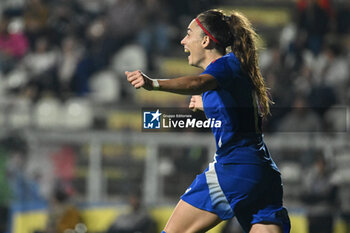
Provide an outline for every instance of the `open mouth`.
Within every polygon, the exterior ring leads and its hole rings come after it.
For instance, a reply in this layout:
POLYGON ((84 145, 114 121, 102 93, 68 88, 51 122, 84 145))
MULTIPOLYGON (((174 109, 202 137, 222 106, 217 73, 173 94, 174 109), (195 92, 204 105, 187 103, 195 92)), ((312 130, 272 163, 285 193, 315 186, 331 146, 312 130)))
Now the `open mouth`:
POLYGON ((190 50, 189 50, 186 48, 184 48, 184 51, 187 55, 188 53, 188 57, 190 54, 190 50))

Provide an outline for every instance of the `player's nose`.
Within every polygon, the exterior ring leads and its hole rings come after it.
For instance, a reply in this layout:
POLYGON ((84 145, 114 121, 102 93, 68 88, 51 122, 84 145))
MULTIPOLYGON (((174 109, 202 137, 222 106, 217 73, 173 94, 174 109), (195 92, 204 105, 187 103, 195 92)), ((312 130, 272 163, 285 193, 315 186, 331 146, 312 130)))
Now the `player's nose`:
POLYGON ((185 41, 186 37, 185 37, 181 40, 180 44, 182 45, 185 45, 185 41))

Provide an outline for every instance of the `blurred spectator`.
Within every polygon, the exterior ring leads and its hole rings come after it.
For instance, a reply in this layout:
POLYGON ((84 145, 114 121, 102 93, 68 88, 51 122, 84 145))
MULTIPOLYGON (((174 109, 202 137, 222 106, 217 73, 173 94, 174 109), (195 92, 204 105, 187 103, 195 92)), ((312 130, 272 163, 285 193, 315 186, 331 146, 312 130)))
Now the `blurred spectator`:
POLYGON ((168 20, 167 12, 169 11, 167 7, 166 2, 158 0, 144 0, 143 4, 145 8, 145 12, 143 21, 144 23, 139 33, 138 39, 140 44, 141 44, 146 52, 148 61, 148 70, 153 71, 155 67, 155 61, 157 55, 164 55, 168 52, 169 48, 169 36, 170 32, 169 30, 170 26, 168 20))
POLYGON ((58 55, 58 60, 57 73, 60 84, 60 95, 67 96, 71 91, 71 83, 75 74, 78 64, 82 56, 83 52, 83 48, 79 45, 77 39, 71 36, 68 36, 63 39, 60 52, 58 55))
POLYGON ((319 132, 322 128, 321 121, 318 115, 313 112, 312 108, 308 106, 305 98, 301 96, 297 96, 295 99, 290 112, 283 118, 281 120, 279 124, 279 129, 278 127, 279 132, 319 132))
POLYGON ((55 51, 51 48, 50 47, 49 42, 47 37, 41 37, 36 40, 35 47, 34 51, 27 54, 23 61, 23 65, 24 65, 26 70, 27 70, 30 77, 37 76, 39 76, 54 67, 57 57, 57 55, 55 51))
POLYGON ((329 233, 333 232, 333 217, 335 209, 336 187, 332 184, 331 179, 331 171, 328 164, 323 156, 319 156, 315 162, 313 166, 307 173, 303 180, 303 190, 302 199, 307 206, 307 214, 309 229, 309 233, 329 233))
POLYGON ((24 69, 26 71, 29 83, 28 85, 29 89, 33 89, 34 96, 32 98, 35 100, 41 97, 42 94, 46 91, 57 93, 59 85, 55 71, 57 63, 57 51, 51 48, 47 37, 39 37, 35 42, 35 49, 24 57, 21 64, 21 69, 24 69))
POLYGON ((316 55, 319 53, 322 47, 324 38, 326 34, 329 30, 330 25, 331 13, 332 11, 328 0, 318 1, 320 0, 299 0, 297 3, 297 7, 299 12, 298 23, 299 28, 307 33, 306 42, 305 46, 309 49, 316 55))
POLYGON ((108 8, 106 15, 106 30, 109 32, 106 35, 105 41, 103 42, 105 46, 104 51, 104 55, 109 58, 120 48, 125 45, 133 42, 136 38, 137 34, 140 30, 143 24, 142 19, 143 21, 146 11, 144 9, 140 11, 143 7, 140 0, 117 0, 108 8))
MULTIPOLYGON (((344 233, 350 233, 350 204, 349 200, 350 194, 350 183, 348 178, 343 178, 343 180, 338 181, 338 189, 339 204, 341 217, 345 224, 345 226, 344 233)), ((348 164, 350 163, 342 163, 344 164, 342 169, 347 170, 348 170, 348 164)), ((346 156, 349 156, 349 153, 347 153, 346 156)), ((348 147, 347 150, 348 152, 348 147)))
POLYGON ((332 106, 336 103, 337 103, 337 98, 334 89, 328 86, 314 84, 311 88, 311 92, 309 93, 308 98, 310 104, 314 109, 317 114, 321 117, 323 117, 325 112, 332 106))
POLYGON ((11 188, 11 202, 15 204, 25 204, 35 202, 42 202, 44 201, 40 192, 38 178, 40 178, 39 174, 35 174, 34 177, 29 175, 26 171, 27 161, 27 157, 28 149, 27 142, 20 136, 14 133, 6 137, 1 141, 2 148, 3 148, 8 158, 6 166, 6 172, 9 184, 11 188))
POLYGON ((302 31, 299 30, 296 34, 294 40, 292 40, 288 47, 287 53, 285 55, 285 65, 289 70, 298 72, 303 65, 305 61, 303 59, 303 54, 305 51, 305 44, 306 36, 307 38, 306 32, 302 31))
POLYGON ((293 74, 284 66, 283 59, 281 52, 276 46, 272 46, 272 47, 266 50, 263 54, 261 61, 264 64, 262 68, 262 72, 266 78, 267 85, 271 90, 272 99, 276 102, 276 107, 285 107, 289 105, 293 97, 290 95, 293 95, 292 91, 287 93, 284 91, 289 87, 293 85, 292 82, 293 81, 292 76, 293 74))
POLYGON ((106 26, 103 18, 95 18, 87 28, 85 33, 86 35, 85 45, 86 49, 85 49, 83 54, 77 65, 76 70, 71 83, 71 88, 75 95, 80 96, 85 96, 90 92, 89 81, 92 75, 97 72, 103 69, 108 64, 109 58, 107 54, 108 49, 110 49, 105 42, 106 32, 106 26))
POLYGON ((55 45, 60 46, 64 38, 70 35, 75 36, 82 35, 85 29, 85 24, 87 24, 88 20, 80 4, 75 0, 54 0, 50 5, 50 14, 47 23, 47 27, 49 28, 50 36, 50 41, 55 45))
POLYGON ((327 44, 322 52, 317 58, 313 67, 314 80, 314 84, 318 85, 322 85, 330 87, 336 91, 337 99, 340 103, 345 103, 346 96, 348 88, 346 84, 347 84, 349 77, 349 70, 347 61, 343 55, 339 42, 334 42, 327 44))
POLYGON ((1 140, 0 143, 0 187, 1 185, 0 194, 0 220, 1 218, 0 225, 0 232, 2 233, 7 232, 8 219, 9 215, 9 207, 11 200, 12 195, 10 186, 9 181, 9 177, 7 165, 8 165, 8 157, 9 159, 6 149, 7 145, 6 140, 1 140))
POLYGON ((3 15, 5 15, 11 17, 15 17, 22 16, 23 12, 23 8, 26 0, 2 0, 0 4, 0 11, 3 6, 3 15))
MULTIPOLYGON (((218 5, 219 1, 217 0, 194 0, 190 1, 184 0, 179 0, 175 1, 167 0, 167 4, 169 4, 169 10, 170 8, 169 15, 170 15, 172 24, 176 25, 178 28, 182 28, 189 23, 193 16, 198 14, 203 11, 207 10, 214 7, 218 5)), ((180 38, 178 38, 176 42, 180 41, 182 36, 180 33, 180 38)))
MULTIPOLYGON (((107 7, 107 2, 110 1, 116 1, 114 0, 77 0, 77 2, 83 9, 86 14, 90 17, 94 18, 103 13, 104 13, 107 7)), ((71 0, 67 0, 69 1, 71 0)))
POLYGON ((268 89, 269 87, 270 94, 275 104, 271 106, 272 108, 272 115, 270 116, 268 121, 264 121, 264 129, 267 133, 267 131, 276 131, 279 123, 279 119, 285 115, 288 111, 287 106, 291 105, 295 96, 294 93, 294 87, 293 82, 295 79, 296 72, 286 66, 284 60, 285 55, 281 53, 281 51, 276 45, 272 45, 261 53, 260 61, 262 65, 261 68, 262 73, 265 78, 268 89), (288 89, 291 91, 284 91, 288 89))
POLYGON ((3 16, 0 20, 0 72, 6 73, 13 69, 16 64, 19 60, 26 52, 28 48, 28 42, 25 36, 20 32, 10 32, 9 27, 10 19, 3 16))
POLYGON ((341 35, 350 33, 350 2, 348 1, 343 1, 339 3, 339 6, 337 6, 336 22, 337 32, 338 33, 341 35))
POLYGON ((344 222, 344 228, 343 233, 350 233, 350 204, 349 200, 350 196, 350 177, 349 173, 350 157, 350 147, 346 146, 342 147, 336 146, 333 153, 332 162, 335 169, 332 176, 331 182, 335 184, 337 188, 337 208, 338 206, 337 212, 340 213, 340 217, 344 222))
POLYGON ((108 229, 107 233, 133 233, 137 232, 142 233, 154 233, 158 232, 157 229, 156 223, 146 210, 142 206, 140 198, 137 194, 131 194, 128 198, 129 203, 131 208, 130 212, 125 214, 121 214, 113 223, 108 229))
POLYGON ((44 5, 43 0, 28 0, 24 8, 24 20, 26 32, 26 34, 29 40, 31 49, 32 48, 34 48, 36 39, 46 33, 47 27, 47 22, 49 14, 49 10, 45 3, 44 5))
POLYGON ((63 233, 69 229, 74 230, 78 223, 82 223, 81 215, 77 207, 68 199, 70 198, 66 191, 60 187, 56 187, 53 198, 52 202, 49 209, 49 214, 45 233, 63 233))
POLYGON ((346 106, 336 105, 330 108, 324 115, 324 119, 325 131, 328 132, 346 132, 347 130, 347 110, 346 106))

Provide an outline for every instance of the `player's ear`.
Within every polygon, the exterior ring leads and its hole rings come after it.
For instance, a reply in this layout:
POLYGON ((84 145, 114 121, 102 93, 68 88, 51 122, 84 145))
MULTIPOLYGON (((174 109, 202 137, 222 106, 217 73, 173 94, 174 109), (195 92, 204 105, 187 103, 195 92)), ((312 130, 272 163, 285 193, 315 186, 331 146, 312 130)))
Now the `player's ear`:
POLYGON ((202 46, 203 48, 207 48, 208 47, 210 43, 210 39, 209 36, 205 35, 202 40, 202 46))

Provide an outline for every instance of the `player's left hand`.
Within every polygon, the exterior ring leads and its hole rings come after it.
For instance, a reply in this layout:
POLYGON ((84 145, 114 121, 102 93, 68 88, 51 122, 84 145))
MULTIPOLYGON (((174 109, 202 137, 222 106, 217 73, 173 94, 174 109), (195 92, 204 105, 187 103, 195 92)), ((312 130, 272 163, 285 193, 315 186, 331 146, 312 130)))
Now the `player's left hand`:
POLYGON ((199 110, 204 111, 203 106, 202 96, 198 95, 194 95, 193 97, 192 95, 190 102, 189 107, 192 111, 196 112, 195 111, 199 110))
POLYGON ((125 74, 129 83, 132 85, 137 89, 138 89, 141 87, 142 87, 147 90, 153 90, 153 84, 152 80, 144 75, 140 70, 130 72, 126 71, 125 74))

